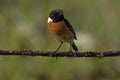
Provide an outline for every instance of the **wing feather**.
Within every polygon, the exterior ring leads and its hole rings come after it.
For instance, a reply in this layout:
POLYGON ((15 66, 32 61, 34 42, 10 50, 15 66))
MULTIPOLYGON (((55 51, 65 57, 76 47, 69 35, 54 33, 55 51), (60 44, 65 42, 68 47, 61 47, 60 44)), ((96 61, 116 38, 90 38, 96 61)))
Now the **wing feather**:
POLYGON ((77 39, 77 38, 74 30, 71 25, 67 19, 64 19, 64 21, 69 30, 73 33, 74 37, 74 39, 78 40, 77 39))

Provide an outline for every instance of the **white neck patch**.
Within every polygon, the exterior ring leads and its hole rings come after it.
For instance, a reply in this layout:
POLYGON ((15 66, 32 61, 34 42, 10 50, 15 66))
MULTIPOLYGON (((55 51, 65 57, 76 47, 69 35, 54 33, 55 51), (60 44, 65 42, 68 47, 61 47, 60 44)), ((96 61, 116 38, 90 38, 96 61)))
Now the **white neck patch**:
POLYGON ((50 22, 54 22, 53 21, 49 16, 48 18, 48 23, 50 22))

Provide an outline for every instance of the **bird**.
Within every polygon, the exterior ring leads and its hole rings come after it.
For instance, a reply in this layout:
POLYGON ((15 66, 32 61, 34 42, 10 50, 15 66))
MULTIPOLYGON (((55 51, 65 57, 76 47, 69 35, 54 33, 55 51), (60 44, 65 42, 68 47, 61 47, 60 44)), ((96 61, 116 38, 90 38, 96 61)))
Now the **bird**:
POLYGON ((74 42, 74 40, 77 40, 76 34, 73 28, 68 20, 64 17, 64 13, 63 10, 59 9, 55 9, 51 11, 48 17, 48 28, 50 32, 60 43, 58 47, 55 51, 57 53, 59 49, 60 49, 64 42, 69 43, 70 47, 69 52, 72 52, 72 48, 75 52, 78 52, 78 49, 74 42))

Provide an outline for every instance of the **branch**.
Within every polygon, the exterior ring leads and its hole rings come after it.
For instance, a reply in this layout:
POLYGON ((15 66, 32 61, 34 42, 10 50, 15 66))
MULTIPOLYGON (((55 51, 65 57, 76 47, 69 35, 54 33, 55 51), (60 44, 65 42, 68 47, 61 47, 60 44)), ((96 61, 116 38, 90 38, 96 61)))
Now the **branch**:
POLYGON ((99 52, 90 52, 92 51, 86 52, 57 52, 57 53, 49 51, 38 51, 24 50, 0 50, 0 55, 14 55, 29 56, 41 56, 56 57, 100 57, 98 58, 105 57, 109 57, 120 56, 120 51, 113 51, 99 52))

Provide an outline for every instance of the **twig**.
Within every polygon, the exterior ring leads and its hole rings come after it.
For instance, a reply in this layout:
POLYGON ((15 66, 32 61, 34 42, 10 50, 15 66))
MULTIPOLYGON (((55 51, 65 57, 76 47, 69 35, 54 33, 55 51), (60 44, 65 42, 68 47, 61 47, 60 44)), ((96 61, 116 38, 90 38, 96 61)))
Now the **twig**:
POLYGON ((24 50, 0 50, 0 55, 5 55, 3 56, 10 55, 14 55, 29 56, 41 56, 56 57, 100 57, 98 58, 105 57, 109 57, 120 56, 120 51, 112 51, 98 52, 90 52, 92 51, 84 52, 70 52, 72 53, 66 52, 57 52, 57 53, 49 51, 38 51, 24 50))

